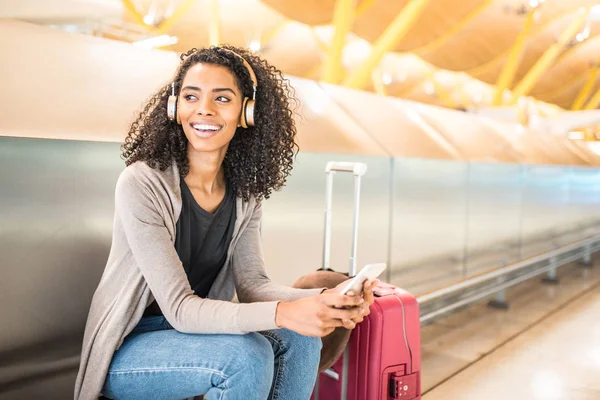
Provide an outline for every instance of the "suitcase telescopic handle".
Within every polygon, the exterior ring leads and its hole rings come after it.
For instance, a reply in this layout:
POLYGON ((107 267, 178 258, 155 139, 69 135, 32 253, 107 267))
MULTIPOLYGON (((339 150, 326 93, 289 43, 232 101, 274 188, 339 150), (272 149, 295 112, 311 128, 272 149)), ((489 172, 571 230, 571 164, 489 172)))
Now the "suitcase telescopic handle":
POLYGON ((323 264, 323 269, 330 268, 331 233, 332 227, 331 217, 332 213, 333 181, 333 175, 337 172, 351 172, 354 176, 354 209, 352 241, 349 270, 349 274, 352 278, 356 273, 356 260, 358 233, 358 221, 360 200, 361 178, 367 171, 367 165, 363 163, 349 162, 328 162, 325 169, 327 178, 326 187, 325 233, 324 243, 323 264))
POLYGON ((367 165, 363 163, 351 162, 328 162, 326 166, 326 173, 332 172, 352 172, 355 176, 357 175, 361 177, 366 173, 367 169, 367 165))

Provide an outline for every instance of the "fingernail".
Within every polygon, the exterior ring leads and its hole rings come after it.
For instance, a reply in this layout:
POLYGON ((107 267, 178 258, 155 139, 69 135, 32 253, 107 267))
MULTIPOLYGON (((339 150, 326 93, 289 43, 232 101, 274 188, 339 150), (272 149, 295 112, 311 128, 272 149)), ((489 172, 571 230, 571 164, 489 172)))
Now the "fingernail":
POLYGON ((350 296, 354 296, 354 292, 352 291, 348 291, 346 294, 350 296))
POLYGON ((360 311, 361 315, 362 314, 365 312, 364 308, 361 308, 360 311))
POLYGON ((365 301, 363 300, 365 299, 361 298, 360 297, 359 304, 361 304, 365 301))

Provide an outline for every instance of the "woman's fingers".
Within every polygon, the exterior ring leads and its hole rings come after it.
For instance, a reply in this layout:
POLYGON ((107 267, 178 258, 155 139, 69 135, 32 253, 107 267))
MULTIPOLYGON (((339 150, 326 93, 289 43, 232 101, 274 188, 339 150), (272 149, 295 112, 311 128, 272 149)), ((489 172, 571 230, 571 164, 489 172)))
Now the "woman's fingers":
POLYGON ((351 320, 344 320, 343 323, 343 327, 347 329, 353 329, 356 327, 356 323, 354 320, 350 319, 351 320))
POLYGON ((323 306, 318 314, 321 335, 324 336, 338 327, 343 327, 347 329, 354 329, 358 323, 362 322, 366 316, 370 315, 370 307, 374 301, 373 289, 380 282, 377 280, 370 280, 364 283, 363 288, 362 296, 352 295, 348 294, 344 295, 334 292, 325 292, 318 296, 323 306))
POLYGON ((324 304, 330 307, 340 307, 338 308, 347 307, 355 307, 360 305, 366 300, 359 296, 351 296, 343 295, 335 293, 322 293, 319 297, 324 304))
POLYGON ((326 316, 332 319, 347 320, 351 320, 355 318, 360 315, 364 312, 362 307, 355 307, 342 309, 338 308, 334 308, 328 307, 326 314, 326 316))

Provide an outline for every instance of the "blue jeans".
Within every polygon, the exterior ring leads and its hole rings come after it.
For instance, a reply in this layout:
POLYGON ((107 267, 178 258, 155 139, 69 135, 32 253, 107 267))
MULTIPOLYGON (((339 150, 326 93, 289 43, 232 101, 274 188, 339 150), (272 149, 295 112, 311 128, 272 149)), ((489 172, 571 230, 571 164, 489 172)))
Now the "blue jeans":
POLYGON ((121 347, 114 354, 103 390, 104 396, 114 399, 135 400, 182 399, 206 394, 206 400, 239 400, 246 399, 267 400, 309 400, 316 379, 322 341, 318 338, 303 336, 291 331, 282 329, 242 335, 210 334, 186 334, 175 331, 163 316, 144 317, 125 339, 121 347))

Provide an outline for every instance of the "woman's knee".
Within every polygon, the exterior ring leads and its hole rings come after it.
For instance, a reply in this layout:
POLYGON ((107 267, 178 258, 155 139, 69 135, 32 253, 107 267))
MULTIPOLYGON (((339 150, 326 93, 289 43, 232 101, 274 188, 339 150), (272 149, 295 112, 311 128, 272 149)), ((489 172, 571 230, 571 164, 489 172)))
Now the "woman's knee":
POLYGON ((292 335, 291 346, 295 346, 298 350, 306 355, 313 363, 318 364, 320 358, 320 354, 322 346, 321 338, 318 337, 304 336, 294 332, 291 332, 292 335))
POLYGON ((321 338, 316 337, 304 336, 292 331, 285 329, 266 332, 264 336, 269 336, 276 344, 279 349, 275 348, 275 352, 282 351, 286 352, 289 356, 302 358, 303 364, 313 366, 318 366, 322 344, 321 338))
POLYGON ((238 364, 238 373, 257 385, 264 386, 270 388, 272 382, 274 361, 274 356, 272 347, 269 341, 265 339, 262 335, 255 333, 251 333, 238 337, 241 339, 239 345, 234 348, 230 349, 232 359, 238 364))

